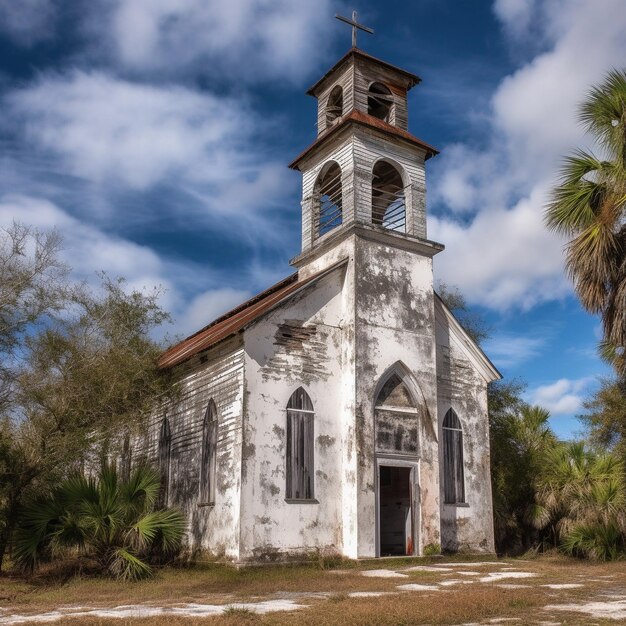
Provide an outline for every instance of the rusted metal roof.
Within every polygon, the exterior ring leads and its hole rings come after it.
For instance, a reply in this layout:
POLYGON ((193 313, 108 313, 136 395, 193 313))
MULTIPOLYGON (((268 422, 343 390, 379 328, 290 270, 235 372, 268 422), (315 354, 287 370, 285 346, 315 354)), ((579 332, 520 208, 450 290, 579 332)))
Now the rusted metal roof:
POLYGON ((334 72, 343 64, 353 57, 358 56, 403 76, 409 84, 407 88, 410 89, 421 82, 421 78, 414 74, 375 57, 355 47, 349 49, 347 53, 329 70, 325 73, 323 77, 307 90, 306 94, 314 96, 319 86, 334 72))
POLYGON ((292 169, 297 169, 300 162, 313 150, 317 148, 327 141, 329 137, 333 136, 349 124, 359 124, 370 128, 374 128, 391 134, 420 147, 426 151, 426 159, 427 159, 440 153, 437 149, 406 131, 380 119, 367 114, 355 109, 353 109, 338 122, 325 131, 308 147, 293 160, 288 166, 292 169))
POLYGON ((343 261, 305 279, 299 280, 298 273, 294 273, 225 314, 200 330, 167 350, 161 356, 159 360, 159 368, 164 369, 170 368, 183 362, 202 351, 235 334, 262 316, 285 299, 304 287, 309 285, 343 264, 343 261))

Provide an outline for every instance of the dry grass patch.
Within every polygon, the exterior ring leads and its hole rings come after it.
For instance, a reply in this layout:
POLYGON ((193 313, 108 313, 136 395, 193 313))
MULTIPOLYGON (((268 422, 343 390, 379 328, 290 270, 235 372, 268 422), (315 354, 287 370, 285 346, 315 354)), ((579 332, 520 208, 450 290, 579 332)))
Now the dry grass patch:
POLYGON ((356 624, 383 626, 410 624, 460 624, 474 622, 484 623, 494 618, 518 618, 520 624, 538 623, 543 620, 574 624, 604 623, 584 615, 545 612, 543 606, 560 604, 581 604, 607 593, 626 595, 626 562, 602 564, 577 561, 556 556, 533 559, 509 559, 473 567, 471 562, 463 562, 462 566, 446 567, 450 560, 435 561, 441 568, 409 570, 415 566, 428 565, 423 562, 394 560, 340 564, 341 572, 308 566, 276 567, 238 570, 218 565, 186 569, 163 569, 154 580, 130 584, 104 579, 73 578, 50 585, 50 576, 27 581, 14 577, 0 577, 0 604, 16 613, 32 613, 48 611, 67 605, 88 605, 94 607, 111 607, 126 604, 143 604, 164 607, 189 603, 220 605, 235 603, 257 603, 265 600, 288 599, 309 607, 291 612, 255 614, 252 607, 228 609, 226 614, 213 617, 182 617, 167 615, 143 619, 133 618, 65 617, 62 622, 72 626, 170 624, 200 625, 257 624, 281 626, 288 624, 309 624, 317 626, 356 624), (533 573, 533 578, 511 578, 485 583, 478 582, 491 572, 508 572, 533 573), (406 578, 375 578, 363 576, 363 572, 372 569, 386 569, 407 574, 406 578), (401 592, 398 587, 406 584, 437 586, 436 590, 428 589, 401 592), (554 589, 545 585, 581 584, 585 587, 554 589), (520 584, 522 588, 501 588, 502 583, 520 584), (444 581, 463 581, 450 586, 440 586, 444 581), (477 576, 463 576, 461 572, 477 572, 477 576))

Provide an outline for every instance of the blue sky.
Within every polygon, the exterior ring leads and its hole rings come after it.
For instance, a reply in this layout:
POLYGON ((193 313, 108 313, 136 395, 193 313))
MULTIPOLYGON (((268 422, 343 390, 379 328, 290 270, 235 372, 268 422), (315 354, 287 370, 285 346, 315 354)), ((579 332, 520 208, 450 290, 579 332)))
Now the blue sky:
MULTIPOLYGON (((353 5, 329 0, 152 0, 0 0, 0 225, 16 218, 42 228, 57 227, 65 237, 65 256, 78 277, 93 280, 98 269, 127 277, 132 286, 162 285, 162 303, 177 319, 172 333, 190 333, 233 305, 291 272, 287 262, 299 250, 299 173, 287 170, 287 163, 315 138, 315 102, 303 92, 350 47, 350 29, 333 19, 334 12, 350 13, 353 5)), ((621 0, 420 0, 412 2, 362 0, 358 7, 360 20, 376 29, 375 36, 360 34, 359 44, 366 51, 421 75, 423 82, 410 94, 410 130, 443 152, 427 164, 429 236, 448 247, 436 260, 436 277, 459 288, 474 308, 485 316, 493 333, 485 348, 507 378, 518 377, 527 382, 527 399, 550 408, 555 432, 568 437, 580 428, 575 419, 582 401, 606 370, 596 357, 599 321, 581 310, 562 271, 562 241, 543 228, 542 211, 562 155, 588 142, 576 121, 576 106, 587 89, 626 57, 626 14, 621 0)))

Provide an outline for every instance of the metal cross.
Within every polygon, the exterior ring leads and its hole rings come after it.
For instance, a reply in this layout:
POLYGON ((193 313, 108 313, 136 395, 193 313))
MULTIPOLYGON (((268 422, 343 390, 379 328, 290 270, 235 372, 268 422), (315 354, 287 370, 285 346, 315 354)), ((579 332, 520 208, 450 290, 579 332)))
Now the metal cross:
POLYGON ((374 34, 374 30, 357 22, 357 12, 355 9, 352 13, 352 19, 347 18, 337 14, 335 15, 336 19, 341 21, 352 26, 352 47, 355 48, 357 47, 357 31, 359 29, 371 34, 374 34))

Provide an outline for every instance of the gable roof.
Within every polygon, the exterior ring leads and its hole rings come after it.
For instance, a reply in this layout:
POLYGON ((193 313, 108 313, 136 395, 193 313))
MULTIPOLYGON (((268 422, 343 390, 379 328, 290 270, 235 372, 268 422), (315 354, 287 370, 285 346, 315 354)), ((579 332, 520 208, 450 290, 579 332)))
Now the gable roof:
POLYGON ((371 55, 355 47, 351 47, 346 54, 313 85, 307 90, 306 94, 314 96, 319 86, 333 73, 342 65, 349 60, 356 57, 360 57, 368 61, 400 75, 408 82, 408 90, 421 82, 421 78, 414 74, 371 55))
POLYGON ((439 307, 459 343, 470 359, 488 382, 502 379, 503 376, 487 356, 480 346, 475 342, 463 328, 454 315, 444 302, 440 296, 435 291, 435 311, 437 314, 437 306, 439 307))
POLYGON ((365 113, 356 109, 352 109, 349 113, 342 117, 340 121, 324 131, 321 135, 289 164, 289 168, 294 169, 299 169, 298 165, 309 153, 323 144, 330 137, 335 135, 342 129, 351 124, 356 124, 377 130, 384 131, 421 148, 426 152, 426 160, 440 153, 435 147, 434 147, 408 132, 385 121, 365 113))
POLYGON ((162 354, 159 360, 159 367, 164 370, 184 362, 199 353, 242 330, 288 298, 307 286, 311 285, 324 276, 346 262, 342 261, 318 273, 301 280, 298 279, 298 273, 294 273, 276 284, 218 318, 200 330, 171 347, 162 354))

